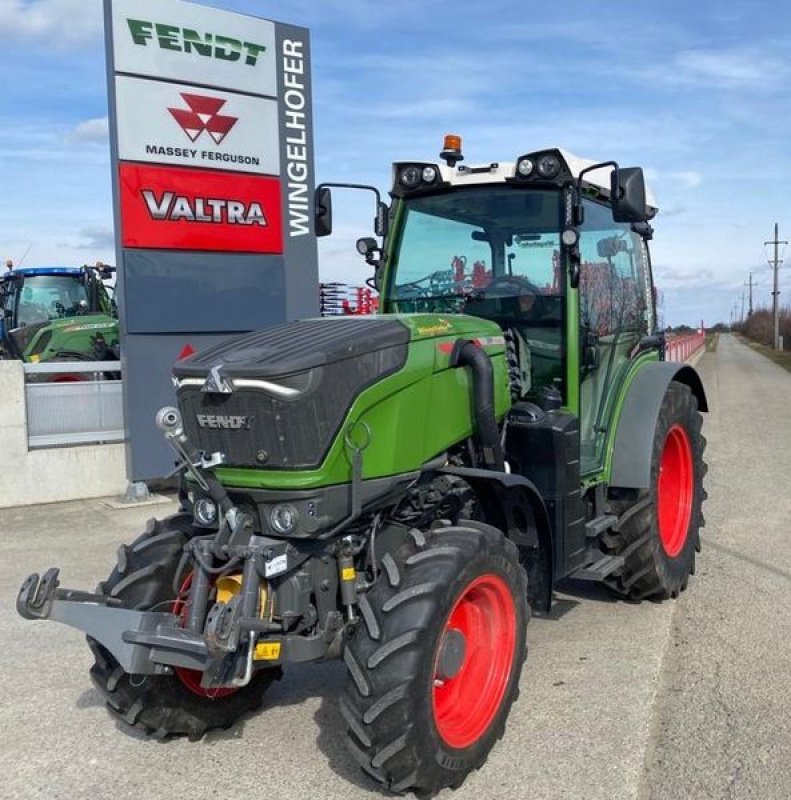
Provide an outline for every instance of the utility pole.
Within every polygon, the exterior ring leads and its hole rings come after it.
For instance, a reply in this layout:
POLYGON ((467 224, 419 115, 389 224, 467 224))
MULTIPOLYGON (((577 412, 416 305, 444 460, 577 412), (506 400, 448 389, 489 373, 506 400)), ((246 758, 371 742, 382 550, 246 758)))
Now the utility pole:
POLYGON ((778 223, 774 224, 774 239, 764 243, 765 245, 772 244, 774 247, 774 258, 769 262, 773 267, 774 277, 772 297, 773 297, 773 320, 774 324, 773 345, 774 350, 779 348, 779 279, 778 275, 780 262, 778 251, 779 244, 788 244, 787 241, 778 240, 778 223))
POLYGON ((753 285, 752 278, 752 269, 749 273, 749 296, 748 315, 748 319, 752 316, 753 312, 753 293, 752 289, 753 285))
POLYGON ((743 287, 742 293, 741 304, 741 308, 740 323, 744 323, 745 298, 745 292, 743 287))

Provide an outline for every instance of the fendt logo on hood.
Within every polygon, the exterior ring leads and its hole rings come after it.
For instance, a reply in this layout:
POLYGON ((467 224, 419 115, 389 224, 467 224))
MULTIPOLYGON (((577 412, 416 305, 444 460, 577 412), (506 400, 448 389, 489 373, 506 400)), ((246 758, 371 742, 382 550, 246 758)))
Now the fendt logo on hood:
POLYGON ((226 103, 224 99, 186 93, 179 93, 189 108, 187 109, 169 107, 168 110, 187 136, 194 143, 204 131, 212 138, 216 145, 220 145, 232 128, 238 122, 238 118, 228 115, 222 115, 218 113, 226 103))
POLYGON ((197 414, 196 419, 200 427, 205 428, 236 430, 251 430, 255 417, 250 415, 223 415, 197 414))

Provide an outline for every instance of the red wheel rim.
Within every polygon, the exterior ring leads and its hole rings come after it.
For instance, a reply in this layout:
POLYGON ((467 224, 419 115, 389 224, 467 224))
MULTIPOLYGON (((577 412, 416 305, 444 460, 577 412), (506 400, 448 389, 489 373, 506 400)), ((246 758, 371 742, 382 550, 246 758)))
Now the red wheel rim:
POLYGON ((676 424, 668 431, 661 457, 657 491, 658 524, 661 543, 668 556, 673 557, 677 556, 683 548, 687 538, 692 509, 694 489, 694 473, 692 451, 689 437, 685 429, 680 425, 676 424))
MULTIPOLYGON (((202 672, 180 667, 174 667, 174 672, 184 686, 195 695, 205 699, 220 699, 235 693, 239 689, 224 687, 207 689, 201 686, 202 672)), ((181 618, 182 625, 186 624, 187 612, 187 604, 184 599, 192 581, 192 574, 189 574, 183 583, 178 596, 173 604, 172 612, 181 618)))
POLYGON ((468 585, 456 602, 444 627, 435 658, 433 697, 433 710, 437 731, 446 744, 457 749, 469 747, 487 731, 503 700, 512 669, 516 639, 516 612, 513 598, 506 582, 499 576, 488 574, 478 578, 468 585), (445 677, 440 670, 440 659, 445 640, 450 631, 454 637, 463 636, 464 651, 461 665, 452 677, 445 677))

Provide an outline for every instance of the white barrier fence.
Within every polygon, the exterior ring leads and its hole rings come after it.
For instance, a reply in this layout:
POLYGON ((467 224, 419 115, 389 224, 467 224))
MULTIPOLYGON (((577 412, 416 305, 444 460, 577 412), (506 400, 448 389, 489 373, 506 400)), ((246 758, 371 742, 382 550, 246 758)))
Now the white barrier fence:
MULTIPOLYGON (((112 424, 103 424, 104 430, 86 431, 83 424, 83 433, 100 434, 95 437, 105 444, 73 444, 69 446, 30 447, 29 440, 25 374, 22 362, 11 360, 0 360, 0 508, 117 495, 122 495, 126 487, 125 447, 122 441, 110 442, 112 424)), ((69 384, 53 385, 46 390, 58 391, 69 384)), ((72 428, 79 428, 74 423, 80 416, 72 417, 72 428)), ((103 386, 100 391, 113 390, 110 386, 103 386)), ((37 428, 33 419, 34 430, 43 431, 47 428, 37 428)), ((71 430, 72 435, 79 435, 79 431, 71 430)), ((109 423, 111 418, 107 415, 104 422, 109 423)), ((31 374, 28 379, 40 380, 31 374)), ((118 361, 113 368, 118 370, 118 361)))
POLYGON ((97 443, 121 442, 124 438, 124 427, 122 403, 122 381, 115 378, 121 365, 116 361, 106 362, 66 362, 31 364, 24 364, 28 447, 35 448, 97 443))

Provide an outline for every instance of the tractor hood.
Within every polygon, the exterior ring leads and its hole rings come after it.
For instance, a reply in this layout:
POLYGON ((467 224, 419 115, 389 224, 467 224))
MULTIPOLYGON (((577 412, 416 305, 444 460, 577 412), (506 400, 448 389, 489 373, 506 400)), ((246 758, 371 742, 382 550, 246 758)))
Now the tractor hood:
POLYGON ((224 377, 244 377, 271 378, 290 375, 341 361, 355 359, 380 350, 405 346, 410 338, 409 329, 393 319, 370 317, 330 317, 291 322, 262 331, 230 339, 177 363, 174 369, 175 378, 198 376, 205 378, 213 368, 218 367, 224 377))
POLYGON ((428 347, 432 355, 411 368, 417 381, 428 365, 429 371, 449 369, 449 350, 440 351, 425 340, 459 337, 479 339, 500 330, 495 324, 478 318, 421 314, 322 318, 291 322, 262 331, 227 340, 174 365, 174 382, 186 432, 193 445, 206 452, 224 452, 228 464, 271 469, 314 469, 321 463, 358 395, 406 366, 410 349, 428 347))

